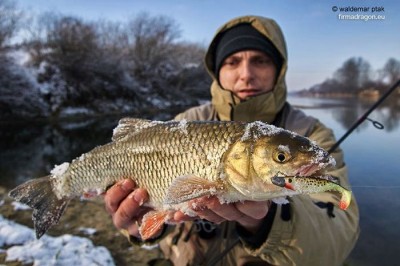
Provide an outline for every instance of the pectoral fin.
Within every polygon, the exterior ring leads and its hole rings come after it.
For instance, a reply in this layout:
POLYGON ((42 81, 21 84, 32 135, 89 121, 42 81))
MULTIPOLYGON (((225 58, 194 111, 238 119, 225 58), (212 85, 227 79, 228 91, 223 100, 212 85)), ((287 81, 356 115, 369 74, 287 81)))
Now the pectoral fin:
POLYGON ((209 196, 216 195, 226 190, 222 182, 215 181, 217 182, 210 181, 206 179, 195 176, 190 175, 188 176, 182 176, 175 179, 170 186, 167 191, 164 201, 165 204, 176 204, 180 203, 196 198, 209 195, 209 196))
POLYGON ((142 224, 140 225, 139 230, 141 236, 143 240, 147 240, 155 236, 160 233, 163 228, 164 223, 168 220, 168 212, 166 211, 151 211, 144 215, 144 216, 142 220, 142 224))

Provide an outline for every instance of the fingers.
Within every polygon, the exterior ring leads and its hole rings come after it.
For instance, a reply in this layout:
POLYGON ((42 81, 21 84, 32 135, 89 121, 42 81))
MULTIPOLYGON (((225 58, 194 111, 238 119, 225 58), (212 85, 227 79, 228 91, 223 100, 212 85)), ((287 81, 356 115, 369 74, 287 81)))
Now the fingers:
POLYGON ((241 219, 237 220, 238 223, 245 228, 248 232, 255 233, 257 232, 261 225, 264 217, 267 215, 270 205, 270 201, 263 201, 259 202, 251 201, 246 201, 242 202, 239 202, 235 204, 236 208, 248 219, 241 219))
MULTIPOLYGON (((179 211, 175 212, 173 219, 177 222, 193 220, 199 217, 218 224, 224 221, 236 221, 244 227, 252 231, 256 231, 262 220, 268 212, 269 206, 268 202, 260 202, 248 201, 226 204, 221 204, 218 198, 214 196, 212 197, 202 197, 191 201, 189 205, 198 217, 191 217, 179 211)), ((132 235, 139 236, 138 226, 136 221, 141 221, 144 214, 151 210, 143 205, 149 198, 146 189, 137 188, 134 181, 130 179, 126 179, 117 183, 106 192, 105 197, 106 209, 111 214, 115 227, 119 229, 125 229, 132 235)))
POLYGON ((261 219, 265 217, 268 212, 270 203, 269 202, 259 201, 245 201, 243 202, 236 202, 235 206, 241 213, 254 219, 261 219))
POLYGON ((179 223, 182 222, 195 220, 198 217, 193 217, 185 214, 181 211, 177 211, 174 213, 173 220, 171 222, 179 223))
POLYGON ((194 206, 193 210, 196 212, 199 217, 218 224, 226 220, 231 220, 232 216, 235 216, 234 211, 234 207, 227 204, 221 205, 217 197, 203 197, 192 201, 192 206, 194 206))
POLYGON ((195 207, 193 209, 200 218, 208 220, 215 223, 220 223, 224 221, 235 221, 237 222, 246 228, 256 228, 260 225, 262 218, 264 218, 268 211, 269 207, 269 203, 264 201, 262 202, 247 201, 228 204, 221 204, 217 197, 203 197, 192 201, 191 206, 195 207))
POLYGON ((127 228, 144 214, 149 209, 141 207, 146 200, 147 202, 148 196, 146 190, 139 188, 131 193, 124 199, 120 202, 118 209, 112 214, 114 225, 119 229, 123 228, 127 228))
POLYGON ((145 189, 137 188, 133 180, 129 179, 125 179, 117 183, 107 191, 104 198, 106 209, 111 216, 115 227, 120 230, 124 229, 128 231, 130 235, 139 236, 138 226, 136 221, 141 220, 144 214, 148 212, 149 208, 142 206, 149 198, 147 191, 145 189))
POLYGON ((134 189, 136 185, 135 184, 133 180, 129 179, 125 179, 117 183, 110 188, 105 194, 104 198, 107 212, 112 215, 114 213, 115 213, 119 206, 122 200, 126 198, 134 189))
POLYGON ((128 231, 130 235, 140 237, 138 221, 142 221, 143 216, 152 209, 145 207, 141 205, 148 200, 148 195, 146 190, 138 188, 134 191, 125 198, 121 203, 119 207, 116 212, 112 215, 112 219, 114 224, 116 228, 120 229, 124 229, 128 231))

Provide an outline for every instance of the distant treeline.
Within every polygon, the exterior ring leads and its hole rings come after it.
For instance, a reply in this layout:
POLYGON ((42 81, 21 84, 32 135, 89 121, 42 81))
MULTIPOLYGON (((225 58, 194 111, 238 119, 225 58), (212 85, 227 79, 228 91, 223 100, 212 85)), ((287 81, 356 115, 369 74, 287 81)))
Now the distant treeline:
POLYGON ((313 86, 310 88, 299 91, 298 94, 303 95, 315 95, 338 96, 353 96, 368 92, 375 92, 378 94, 387 90, 389 85, 393 84, 400 79, 400 61, 391 57, 385 64, 382 69, 375 71, 372 70, 370 65, 367 61, 360 57, 353 57, 344 62, 342 66, 334 72, 333 77, 313 86))

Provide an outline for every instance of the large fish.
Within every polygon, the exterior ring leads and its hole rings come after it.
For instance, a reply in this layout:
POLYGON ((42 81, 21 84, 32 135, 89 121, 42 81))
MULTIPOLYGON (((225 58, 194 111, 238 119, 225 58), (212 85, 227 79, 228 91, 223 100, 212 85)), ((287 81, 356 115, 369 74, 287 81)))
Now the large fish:
POLYGON ((124 118, 114 130, 112 142, 94 149, 67 163, 54 167, 49 176, 30 180, 12 190, 9 195, 16 200, 26 204, 33 208, 32 217, 37 237, 40 238, 50 227, 58 222, 70 199, 84 195, 98 195, 117 181, 126 178, 133 178, 138 186, 147 189, 149 196, 148 206, 154 209, 145 216, 140 229, 141 235, 145 239, 151 236, 152 232, 168 220, 171 210, 183 210, 189 214, 188 200, 207 195, 217 195, 222 202, 233 202, 243 200, 265 200, 290 194, 289 190, 273 184, 271 178, 277 175, 290 176, 309 176, 321 169, 334 164, 334 159, 325 151, 308 139, 289 131, 259 122, 248 123, 236 122, 174 121, 162 122, 128 118, 124 118))

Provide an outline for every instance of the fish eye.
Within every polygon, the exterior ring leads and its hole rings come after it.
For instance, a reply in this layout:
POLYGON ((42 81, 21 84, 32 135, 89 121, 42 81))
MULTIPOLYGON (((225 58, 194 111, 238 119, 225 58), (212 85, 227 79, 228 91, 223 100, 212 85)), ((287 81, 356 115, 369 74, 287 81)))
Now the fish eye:
POLYGON ((292 183, 293 181, 290 177, 288 180, 289 183, 292 183))
POLYGON ((274 156, 274 160, 279 163, 284 163, 286 162, 290 159, 290 155, 282 151, 277 151, 279 152, 276 152, 274 156))

